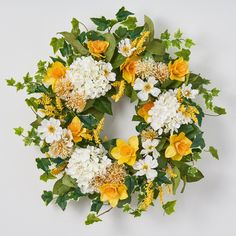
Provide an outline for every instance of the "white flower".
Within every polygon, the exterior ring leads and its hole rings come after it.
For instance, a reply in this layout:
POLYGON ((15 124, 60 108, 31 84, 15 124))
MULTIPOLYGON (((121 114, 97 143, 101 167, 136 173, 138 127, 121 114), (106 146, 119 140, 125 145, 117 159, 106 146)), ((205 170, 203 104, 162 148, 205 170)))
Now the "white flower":
POLYGON ((192 89, 192 84, 188 84, 187 87, 184 83, 182 86, 182 92, 183 96, 190 99, 194 99, 196 96, 197 94, 198 96, 198 90, 192 89))
POLYGON ((79 187, 83 193, 92 193, 95 191, 95 187, 91 184, 92 179, 97 175, 101 175, 105 174, 106 170, 107 167, 111 164, 111 160, 109 159, 108 159, 106 150, 101 146, 99 148, 92 146, 88 146, 85 148, 76 148, 71 157, 67 166, 66 173, 72 177, 73 178, 75 178, 79 187))
POLYGON ((157 171, 153 168, 156 168, 158 165, 158 163, 156 159, 149 155, 148 154, 145 158, 145 159, 137 161, 134 165, 133 168, 137 171, 135 175, 140 176, 146 175, 146 176, 148 180, 153 180, 157 175, 157 171))
POLYGON ((176 94, 177 90, 170 90, 168 91, 163 93, 159 95, 157 100, 154 102, 154 106, 150 109, 148 113, 149 115, 148 121, 153 129, 158 132, 159 136, 163 132, 167 133, 170 131, 172 134, 175 130, 176 131, 176 133, 182 124, 187 124, 192 122, 190 117, 188 117, 184 116, 182 112, 178 111, 181 104, 177 101, 176 94))
POLYGON ((52 143, 53 141, 57 141, 61 139, 62 132, 62 128, 60 126, 60 121, 56 119, 52 118, 48 119, 50 120, 45 119, 41 122, 41 126, 38 127, 38 132, 40 136, 41 139, 46 139, 44 140, 48 143, 52 143))
POLYGON ((96 61, 90 56, 87 57, 82 57, 78 58, 71 64, 69 69, 68 69, 66 74, 66 78, 70 80, 74 86, 75 90, 86 99, 84 100, 97 98, 105 95, 107 91, 111 89, 110 81, 115 81, 115 73, 111 72, 112 68, 110 63, 108 63, 101 61, 96 61))
POLYGON ((127 38, 126 38, 122 40, 121 40, 118 45, 118 52, 124 56, 124 57, 128 57, 132 55, 132 54, 136 49, 134 46, 132 49, 131 40, 127 38))
POLYGON ((156 149, 157 145, 159 144, 159 140, 157 139, 152 139, 154 140, 148 139, 146 140, 142 143, 142 147, 145 148, 141 150, 141 154, 146 155, 150 154, 148 153, 153 153, 153 155, 155 158, 159 157, 159 154, 157 150, 156 149))
POLYGON ((154 87, 157 82, 158 81, 154 78, 156 77, 149 77, 147 80, 147 82, 144 81, 139 78, 138 77, 135 81, 134 88, 136 90, 140 90, 137 95, 140 100, 144 101, 148 100, 148 98, 149 94, 154 95, 152 96, 157 97, 159 95, 160 91, 158 88, 154 87))

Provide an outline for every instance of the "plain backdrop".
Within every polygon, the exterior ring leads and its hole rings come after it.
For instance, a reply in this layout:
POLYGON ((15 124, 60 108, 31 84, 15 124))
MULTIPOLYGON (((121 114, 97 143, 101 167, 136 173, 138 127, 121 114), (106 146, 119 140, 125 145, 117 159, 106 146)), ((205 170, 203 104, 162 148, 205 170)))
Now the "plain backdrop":
MULTIPOLYGON (((91 235, 171 235, 180 236, 215 235, 236 235, 235 221, 236 201, 236 173, 235 138, 236 128, 235 124, 236 112, 236 65, 235 59, 236 51, 236 14, 236 0, 147 0, 143 1, 135 0, 118 1, 98 0, 69 0, 65 1, 53 0, 20 0, 0 0, 0 236, 13 236, 17 235, 28 236, 54 235, 58 236, 91 235), (225 106, 228 112, 227 116, 221 117, 206 117, 203 124, 207 144, 219 147, 220 160, 216 161, 206 153, 198 165, 205 175, 204 179, 197 183, 188 185, 184 194, 178 193, 175 197, 177 201, 176 212, 170 216, 163 215, 163 211, 158 204, 141 217, 136 219, 116 209, 103 217, 104 222, 87 227, 83 223, 90 206, 89 202, 84 200, 78 203, 70 203, 65 212, 53 205, 46 208, 40 197, 43 189, 50 189, 49 185, 39 181, 40 172, 36 169, 35 158, 41 155, 35 147, 25 148, 20 138, 15 136, 12 129, 18 126, 27 127, 34 117, 24 101, 26 95, 23 91, 16 94, 14 89, 5 86, 5 78, 15 77, 19 80, 28 72, 33 73, 36 69, 36 63, 41 59, 47 60, 52 53, 52 49, 49 45, 51 39, 57 32, 70 29, 70 20, 75 17, 81 20, 89 27, 93 27, 89 18, 104 15, 108 17, 113 17, 117 10, 123 5, 137 14, 138 18, 142 24, 144 14, 148 15, 155 21, 156 37, 167 28, 172 32, 179 28, 184 32, 186 37, 192 37, 197 44, 192 51, 190 66, 192 71, 201 74, 212 81, 212 85, 221 88, 220 97, 215 101, 220 105, 225 106)), ((134 125, 130 120, 135 108, 124 98, 120 103, 114 106, 114 117, 107 119, 106 132, 109 137, 121 137, 126 139, 135 132, 134 125)))

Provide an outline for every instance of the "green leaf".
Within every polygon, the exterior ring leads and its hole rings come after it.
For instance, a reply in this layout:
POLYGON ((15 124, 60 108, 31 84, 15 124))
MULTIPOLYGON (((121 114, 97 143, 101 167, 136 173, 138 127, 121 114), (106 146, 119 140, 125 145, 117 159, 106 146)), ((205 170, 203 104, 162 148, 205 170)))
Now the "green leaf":
POLYGON ((123 212, 128 212, 133 209, 131 208, 130 204, 127 203, 123 205, 123 212))
POLYGON ((128 32, 130 36, 131 39, 133 40, 140 36, 140 35, 144 28, 144 26, 141 26, 137 27, 133 30, 129 30, 128 32))
POLYGON ((63 184, 62 179, 60 179, 56 181, 53 187, 53 194, 58 195, 63 195, 68 192, 70 192, 68 191, 72 188, 63 184))
POLYGON ((23 78, 25 84, 31 83, 33 80, 33 79, 28 72, 23 78))
POLYGON ((64 212, 65 208, 66 209, 67 204, 67 200, 65 195, 63 196, 58 196, 57 200, 56 201, 56 202, 64 212))
POLYGON ((183 57, 184 60, 188 61, 189 59, 189 55, 190 57, 191 51, 189 49, 185 49, 183 48, 182 50, 175 53, 178 57, 183 57))
POLYGON ((105 39, 102 33, 92 30, 90 31, 88 31, 86 35, 87 35, 88 40, 93 40, 91 41, 100 40, 105 40, 105 39))
POLYGON ((84 127, 90 129, 90 130, 96 128, 97 122, 97 120, 93 115, 89 114, 87 115, 79 115, 79 117, 82 122, 84 127))
POLYGON ((125 28, 121 26, 115 31, 115 33, 119 38, 123 38, 126 37, 127 32, 128 32, 127 28, 125 28))
POLYGON ((54 54, 60 49, 63 48, 64 44, 64 38, 59 38, 59 39, 54 37, 51 39, 50 46, 52 46, 54 54))
POLYGON ((24 87, 25 87, 23 83, 19 82, 18 81, 15 85, 17 91, 24 89, 24 87))
POLYGON ((70 176, 65 174, 62 179, 62 184, 66 186, 74 188, 75 187, 77 187, 76 180, 74 179, 70 176))
POLYGON ((126 59, 123 55, 119 54, 116 54, 118 55, 112 59, 111 63, 113 67, 113 69, 115 69, 119 67, 124 63, 126 59))
POLYGON ((93 23, 97 25, 97 30, 102 31, 104 31, 116 23, 116 20, 115 22, 111 20, 106 19, 103 15, 102 17, 98 18, 92 18, 90 19, 94 22, 93 23))
POLYGON ((170 38, 170 32, 169 34, 168 30, 166 30, 162 33, 161 34, 161 40, 169 40, 170 38))
POLYGON ((190 48, 195 45, 195 44, 192 39, 188 38, 185 40, 185 46, 186 48, 190 48))
POLYGON ((40 176, 40 180, 44 181, 45 182, 46 182, 51 179, 56 179, 56 177, 50 173, 45 173, 40 176))
POLYGON ((95 215, 96 214, 91 212, 87 217, 85 223, 87 225, 94 224, 92 223, 103 221, 95 215))
POLYGON ((135 29, 137 20, 137 18, 135 17, 129 16, 131 17, 128 17, 125 21, 124 20, 121 24, 125 26, 129 29, 131 30, 135 29))
POLYGON ((179 28, 174 34, 174 38, 177 39, 181 39, 183 34, 180 30, 179 28))
POLYGON ((217 149, 216 149, 212 146, 210 146, 209 149, 209 151, 214 158, 218 160, 219 160, 218 152, 217 149))
POLYGON ((164 55, 165 53, 165 48, 162 42, 160 41, 162 40, 156 39, 155 39, 149 43, 146 48, 146 50, 152 54, 157 55, 164 55))
POLYGON ((144 18, 144 23, 145 21, 144 27, 145 31, 149 31, 150 33, 149 37, 149 41, 152 41, 154 37, 154 26, 153 22, 149 17, 145 15, 144 18))
POLYGON ((43 191, 43 194, 41 196, 42 199, 45 203, 47 206, 53 199, 53 193, 50 191, 43 191))
POLYGON ((15 86, 16 81, 12 78, 10 79, 6 79, 7 85, 8 86, 15 86))
POLYGON ((94 108, 99 111, 103 113, 108 113, 106 114, 112 115, 112 108, 111 101, 106 97, 99 97, 101 98, 97 98, 94 102, 94 108))
POLYGON ((138 99, 137 92, 134 90, 132 90, 130 101, 131 103, 137 100, 138 99))
POLYGON ((187 182, 196 182, 202 179, 205 176, 195 167, 190 167, 187 169, 187 173, 186 177, 188 178, 186 178, 187 182))
POLYGON ((191 148, 192 146, 193 150, 195 148, 199 148, 199 146, 202 150, 205 146, 205 142, 203 138, 203 133, 198 133, 200 134, 197 134, 193 141, 191 148))
POLYGON ((161 207, 164 209, 165 213, 169 215, 173 213, 174 211, 175 213, 175 210, 176 200, 172 201, 169 201, 161 207))
POLYGON ((94 212, 98 213, 103 205, 103 201, 102 203, 98 197, 96 200, 95 198, 92 202, 91 209, 92 212, 94 212))
POLYGON ((80 33, 79 24, 79 21, 75 18, 73 18, 71 22, 72 26, 71 34, 72 33, 76 38, 80 33))
POLYGON ((129 15, 134 15, 134 13, 130 12, 125 9, 125 7, 121 7, 123 8, 120 8, 118 12, 116 13, 116 17, 119 22, 126 20, 129 15))
POLYGON ((177 176, 174 178, 172 178, 173 186, 173 194, 176 194, 176 192, 180 182, 180 173, 179 169, 175 166, 173 169, 173 171, 177 176))
POLYGON ((75 51, 82 55, 86 55, 88 54, 88 50, 81 44, 79 40, 77 40, 75 36, 74 35, 74 34, 67 32, 60 32, 61 36, 62 34, 63 36, 68 43, 72 45, 71 46, 75 49, 75 51))
POLYGON ((126 185, 128 189, 128 193, 130 196, 133 191, 136 183, 136 179, 135 176, 126 176, 125 181, 125 185, 126 185))
POLYGON ((47 173, 50 172, 49 167, 51 164, 50 160, 47 158, 36 158, 37 168, 42 170, 47 173))
POLYGON ((216 106, 214 106, 214 112, 218 114, 218 115, 222 115, 226 114, 226 112, 225 108, 220 107, 216 106))
POLYGON ((22 127, 17 127, 19 128, 14 128, 14 129, 16 135, 21 136, 23 134, 24 130, 22 127))
POLYGON ((104 54, 106 58, 107 61, 111 61, 112 58, 116 47, 116 41, 114 36, 112 35, 114 34, 107 33, 103 35, 105 36, 104 37, 107 42, 109 42, 109 46, 105 53, 104 54))

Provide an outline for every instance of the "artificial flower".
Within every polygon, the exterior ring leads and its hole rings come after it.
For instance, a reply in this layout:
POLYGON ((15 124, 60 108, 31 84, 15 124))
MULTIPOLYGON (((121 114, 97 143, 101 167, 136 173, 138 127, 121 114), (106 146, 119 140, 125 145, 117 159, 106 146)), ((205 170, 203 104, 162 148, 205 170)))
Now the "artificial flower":
POLYGON ((135 163, 136 159, 136 153, 139 147, 139 143, 138 138, 137 136, 133 136, 129 138, 128 143, 121 139, 117 139, 116 142, 116 147, 115 147, 111 150, 111 154, 117 161, 118 159, 118 164, 122 164, 125 163, 131 166, 135 163))
POLYGON ((66 101, 66 106, 70 109, 79 113, 83 111, 86 105, 86 101, 83 96, 84 95, 82 95, 77 92, 72 92, 67 96, 66 101))
POLYGON ((87 44, 89 51, 94 57, 101 58, 102 56, 106 51, 109 45, 109 42, 100 40, 96 40, 94 41, 88 41, 87 44))
POLYGON ((161 62, 160 62, 156 64, 155 72, 154 73, 154 77, 162 83, 166 80, 168 79, 169 75, 169 71, 168 67, 165 63, 161 62))
POLYGON ((55 119, 53 118, 48 119, 50 120, 44 119, 41 123, 41 124, 38 128, 38 132, 41 138, 42 139, 46 141, 46 142, 50 144, 55 141, 57 141, 61 139, 62 132, 62 128, 60 126, 60 120, 55 119))
POLYGON ((173 160, 179 161, 185 156, 191 153, 191 149, 192 141, 186 137, 184 132, 179 133, 181 134, 175 135, 171 135, 169 140, 170 144, 165 151, 165 156, 166 158, 170 158, 173 160))
POLYGON ((83 127, 82 123, 78 117, 76 116, 75 116, 72 121, 68 126, 68 128, 71 132, 73 137, 74 142, 76 143, 82 141, 83 137, 85 139, 91 140, 92 138, 92 137, 89 133, 89 131, 85 128, 83 127))
POLYGON ((136 162, 133 167, 137 171, 135 175, 140 176, 146 175, 147 179, 151 181, 157 176, 157 171, 155 169, 158 165, 157 159, 152 157, 153 156, 148 155, 144 158, 146 159, 142 159, 136 162))
POLYGON ((48 68, 46 76, 44 78, 44 83, 51 85, 53 90, 55 89, 55 85, 58 80, 63 78, 65 76, 67 68, 60 62, 56 61, 48 68))
POLYGON ((192 89, 192 84, 188 84, 187 87, 184 83, 181 88, 182 92, 182 95, 186 98, 191 99, 195 99, 196 95, 198 95, 198 90, 194 89, 192 89))
POLYGON ((131 40, 128 38, 124 38, 126 39, 123 39, 119 42, 118 47, 118 52, 121 54, 125 57, 130 57, 132 54, 136 49, 135 47, 132 47, 131 40))
POLYGON ((149 115, 148 113, 150 109, 154 106, 154 102, 152 101, 150 101, 148 102, 143 105, 138 109, 137 114, 143 118, 145 118, 143 119, 147 122, 149 115))
POLYGON ((105 174, 106 172, 107 167, 111 165, 111 160, 107 157, 107 153, 106 151, 102 146, 96 147, 88 145, 85 149, 80 147, 75 149, 70 158, 66 169, 66 173, 76 180, 77 183, 80 189, 83 193, 94 193, 96 190, 92 183, 93 178, 99 174, 105 174))
POLYGON ((176 60, 172 63, 173 62, 169 62, 168 67, 169 67, 170 77, 171 80, 175 80, 182 81, 182 83, 185 79, 185 77, 189 72, 188 62, 186 61, 181 57, 180 58, 176 60))
POLYGON ((100 191, 101 195, 100 200, 103 202, 108 201, 112 207, 116 207, 118 203, 119 200, 123 200, 127 198, 128 198, 127 189, 126 185, 122 184, 111 184, 107 183, 100 187, 100 191))
POLYGON ((116 75, 113 71, 112 73, 112 69, 113 69, 111 64, 107 62, 102 62, 101 60, 100 65, 100 67, 101 75, 105 77, 108 81, 112 81, 112 82, 116 80, 116 75))
POLYGON ((134 89, 140 91, 137 94, 138 98, 142 101, 147 101, 150 94, 155 97, 156 97, 159 95, 160 91, 160 89, 153 86, 155 86, 157 82, 155 78, 153 77, 149 77, 146 82, 142 80, 139 78, 136 79, 134 85, 134 89))
POLYGON ((132 85, 134 84, 135 78, 136 62, 136 58, 132 57, 134 58, 127 58, 125 62, 120 66, 120 68, 122 72, 122 76, 126 82, 132 85))
POLYGON ((159 154, 157 150, 156 149, 156 148, 160 141, 157 139, 150 140, 152 139, 148 139, 142 142, 142 148, 143 148, 140 153, 143 155, 147 155, 151 153, 152 153, 153 157, 157 158, 158 156, 159 158, 159 154))
POLYGON ((155 76, 156 68, 157 63, 155 62, 153 58, 143 58, 139 60, 138 59, 136 66, 136 75, 142 79, 155 76))

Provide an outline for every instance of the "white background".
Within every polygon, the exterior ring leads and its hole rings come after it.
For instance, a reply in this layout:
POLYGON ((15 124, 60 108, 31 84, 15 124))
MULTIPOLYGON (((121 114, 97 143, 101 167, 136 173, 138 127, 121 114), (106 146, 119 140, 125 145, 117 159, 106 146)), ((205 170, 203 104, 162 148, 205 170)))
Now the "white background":
MULTIPOLYGON (((119 1, 97 0, 51 1, 42 0, 36 1, 28 0, 0 0, 0 120, 0 236, 7 236, 18 235, 31 236, 54 235, 58 236, 67 235, 161 235, 193 235, 236 235, 235 221, 236 201, 236 159, 235 152, 236 84, 236 68, 235 63, 236 43, 235 18, 236 1, 232 0, 171 0, 119 1), (152 208, 140 218, 136 219, 116 209, 105 216, 103 222, 90 226, 84 226, 83 222, 89 207, 89 202, 83 200, 79 203, 70 203, 66 211, 62 212, 58 207, 54 206, 45 207, 40 198, 42 190, 49 188, 47 184, 39 181, 39 172, 36 168, 35 158, 41 155, 35 148, 24 148, 20 139, 13 134, 12 128, 20 125, 27 127, 34 118, 30 110, 24 103, 25 94, 21 92, 16 94, 14 89, 6 87, 4 79, 12 76, 19 79, 27 72, 34 73, 38 59, 47 59, 52 52, 49 45, 50 39, 57 32, 70 29, 70 20, 75 17, 92 27, 89 17, 97 17, 104 15, 111 18, 122 5, 136 13, 141 23, 144 14, 149 15, 155 22, 157 35, 168 27, 172 33, 179 27, 184 31, 186 36, 194 39, 197 45, 193 50, 191 61, 191 70, 198 73, 211 80, 214 86, 220 87, 222 92, 217 102, 228 109, 228 115, 224 117, 206 117, 203 126, 207 143, 218 147, 220 155, 220 161, 216 161, 206 154, 198 166, 206 174, 203 180, 195 184, 188 185, 184 194, 177 194, 177 212, 170 216, 164 216, 160 206, 152 208)), ((108 135, 126 138, 134 133, 134 125, 129 121, 133 112, 133 107, 124 99, 120 104, 115 106, 114 111, 116 118, 110 119, 106 129, 108 135)))

